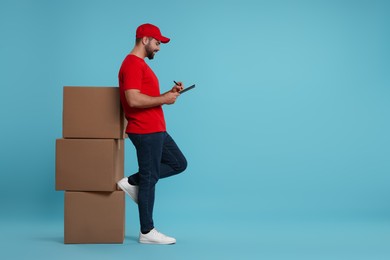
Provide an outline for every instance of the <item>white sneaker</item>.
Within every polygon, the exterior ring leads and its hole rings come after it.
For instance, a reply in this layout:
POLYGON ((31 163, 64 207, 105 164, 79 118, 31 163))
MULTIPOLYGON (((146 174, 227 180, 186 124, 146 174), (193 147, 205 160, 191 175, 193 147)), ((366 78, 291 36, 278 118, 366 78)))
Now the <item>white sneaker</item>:
POLYGON ((149 233, 145 234, 140 233, 139 241, 140 243, 149 244, 174 244, 176 243, 176 239, 171 237, 169 237, 159 232, 154 228, 149 233))
POLYGON ((126 177, 117 182, 117 184, 121 190, 122 189, 125 192, 131 197, 134 202, 138 204, 138 193, 139 187, 134 185, 129 184, 128 182, 128 178, 126 177))

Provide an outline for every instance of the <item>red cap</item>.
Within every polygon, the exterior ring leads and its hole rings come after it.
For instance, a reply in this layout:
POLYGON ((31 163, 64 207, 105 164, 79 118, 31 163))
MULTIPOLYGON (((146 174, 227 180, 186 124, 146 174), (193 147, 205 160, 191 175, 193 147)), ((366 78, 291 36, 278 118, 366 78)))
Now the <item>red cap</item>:
POLYGON ((152 37, 159 41, 160 41, 163 43, 167 43, 171 40, 169 38, 165 37, 161 34, 160 30, 157 26, 150 24, 143 24, 139 26, 136 31, 136 38, 148 37, 152 37))

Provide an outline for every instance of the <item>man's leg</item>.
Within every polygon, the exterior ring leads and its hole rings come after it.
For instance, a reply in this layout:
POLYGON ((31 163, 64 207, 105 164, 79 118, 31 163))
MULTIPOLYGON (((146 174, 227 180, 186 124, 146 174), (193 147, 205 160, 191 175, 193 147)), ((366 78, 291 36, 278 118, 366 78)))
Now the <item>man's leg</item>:
POLYGON ((176 243, 176 239, 167 236, 159 232, 154 228, 153 217, 154 196, 155 192, 155 185, 160 177, 161 167, 165 168, 164 169, 162 176, 167 177, 184 171, 187 165, 186 159, 170 136, 165 133, 159 133, 144 135, 129 134, 129 137, 136 148, 139 167, 139 172, 127 178, 123 178, 118 184, 121 188, 127 192, 138 204, 141 227, 140 239, 140 243, 160 244, 171 244, 176 243), (138 200, 134 199, 135 196, 138 200))
MULTIPOLYGON (((184 171, 187 167, 187 161, 185 157, 175 142, 167 132, 164 136, 164 138, 161 161, 159 179, 169 177, 180 173, 184 171)), ((132 185, 137 185, 138 187, 139 181, 139 173, 136 173, 128 177, 128 182, 132 185)))
POLYGON ((153 213, 155 194, 155 186, 158 181, 159 177, 160 166, 163 143, 163 133, 154 133, 152 134, 144 134, 140 135, 136 134, 129 134, 129 137, 133 143, 136 149, 139 168, 139 172, 129 178, 130 182, 132 180, 139 183, 134 183, 134 185, 138 185, 139 189, 138 194, 138 204, 141 229, 141 233, 146 233, 154 228, 153 217, 153 213))
POLYGON ((164 138, 163 142, 162 153, 159 179, 164 178, 181 173, 187 168, 187 161, 185 157, 175 142, 172 138, 168 133, 164 133, 164 138))

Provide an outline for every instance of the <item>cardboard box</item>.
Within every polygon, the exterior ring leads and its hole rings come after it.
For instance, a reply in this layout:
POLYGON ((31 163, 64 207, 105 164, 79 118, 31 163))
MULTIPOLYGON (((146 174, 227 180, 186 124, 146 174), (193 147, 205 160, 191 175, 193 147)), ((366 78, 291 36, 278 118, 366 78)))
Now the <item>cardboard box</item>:
POLYGON ((65 191, 65 198, 64 223, 64 244, 75 243, 123 243, 125 232, 125 196, 123 191, 109 192, 77 192, 65 191))
POLYGON ((120 101, 119 88, 117 87, 64 87, 63 92, 63 138, 97 138, 120 139, 125 138, 125 120, 120 101))
POLYGON ((113 191, 117 190, 116 184, 124 175, 124 139, 56 139, 56 190, 83 191, 113 191))

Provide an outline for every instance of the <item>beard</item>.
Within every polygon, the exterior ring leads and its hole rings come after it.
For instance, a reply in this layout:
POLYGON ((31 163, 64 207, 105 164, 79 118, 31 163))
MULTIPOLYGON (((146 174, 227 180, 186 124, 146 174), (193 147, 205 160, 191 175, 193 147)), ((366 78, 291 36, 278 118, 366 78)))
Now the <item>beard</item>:
POLYGON ((151 46, 149 45, 151 44, 147 44, 145 47, 146 52, 148 59, 152 60, 153 59, 155 54, 155 50, 153 50, 151 46))

